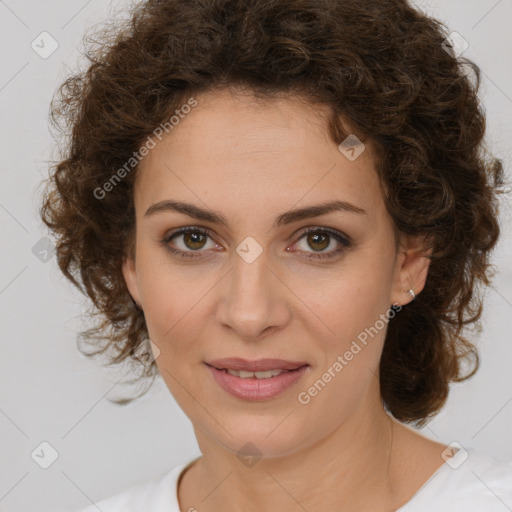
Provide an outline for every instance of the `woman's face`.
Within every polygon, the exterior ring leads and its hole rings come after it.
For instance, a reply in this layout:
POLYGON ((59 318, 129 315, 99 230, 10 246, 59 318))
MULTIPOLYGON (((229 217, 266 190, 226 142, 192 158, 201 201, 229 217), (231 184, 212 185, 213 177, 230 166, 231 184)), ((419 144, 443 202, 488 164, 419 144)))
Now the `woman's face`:
POLYGON ((158 349, 156 361, 165 383, 198 432, 235 453, 251 442, 263 456, 277 456, 303 449, 325 438, 350 418, 367 418, 382 411, 379 393, 378 366, 389 318, 401 313, 389 310, 392 303, 406 304, 411 298, 405 291, 412 287, 418 294, 424 284, 429 261, 410 245, 396 253, 391 220, 385 208, 369 146, 341 150, 329 139, 321 108, 308 106, 296 99, 257 101, 248 95, 237 97, 218 91, 196 96, 197 105, 143 158, 135 186, 136 230, 135 262, 127 258, 122 269, 131 294, 143 310, 151 340, 158 349), (323 205, 334 203, 347 206, 322 212, 323 205), (242 368, 265 371, 256 375, 235 372, 242 368), (255 366, 261 359, 279 359, 287 362, 271 362, 255 366), (242 358, 242 366, 221 359, 242 358), (170 202, 188 205, 175 210, 170 202), (290 370, 270 377, 272 370, 290 370), (190 233, 176 233, 185 228, 191 229, 190 233))

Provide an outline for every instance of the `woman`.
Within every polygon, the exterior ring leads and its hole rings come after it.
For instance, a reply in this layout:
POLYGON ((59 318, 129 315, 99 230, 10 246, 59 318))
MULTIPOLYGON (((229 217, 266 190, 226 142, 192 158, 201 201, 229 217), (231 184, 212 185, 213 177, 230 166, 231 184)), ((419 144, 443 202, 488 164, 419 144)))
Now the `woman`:
POLYGON ((485 119, 478 100, 479 67, 457 55, 441 24, 409 6, 406 1, 300 0, 265 2, 258 0, 152 0, 138 5, 127 25, 105 34, 104 42, 91 51, 89 69, 66 80, 53 107, 55 120, 71 131, 67 153, 51 175, 41 217, 58 237, 57 253, 60 270, 90 297, 103 319, 86 337, 106 340, 112 361, 142 363, 148 378, 159 374, 193 424, 202 457, 90 506, 86 511, 265 511, 269 510, 420 511, 497 511, 512 505, 512 465, 459 445, 431 441, 407 425, 423 425, 444 406, 450 383, 471 377, 478 367, 477 351, 461 329, 478 321, 483 309, 478 286, 490 284, 490 253, 498 241, 497 188, 503 184, 501 162, 484 154, 485 119), (476 83, 465 73, 473 69, 476 83))

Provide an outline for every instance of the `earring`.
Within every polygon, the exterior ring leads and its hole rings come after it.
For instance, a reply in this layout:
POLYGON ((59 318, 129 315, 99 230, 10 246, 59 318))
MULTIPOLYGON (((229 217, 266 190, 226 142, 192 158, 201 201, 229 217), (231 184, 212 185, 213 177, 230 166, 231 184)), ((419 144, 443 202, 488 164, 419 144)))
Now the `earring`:
MULTIPOLYGON (((413 298, 413 300, 416 296, 416 295, 412 289, 411 289, 407 291, 413 298)), ((394 302, 391 307, 397 307, 402 305, 398 302, 394 302)))

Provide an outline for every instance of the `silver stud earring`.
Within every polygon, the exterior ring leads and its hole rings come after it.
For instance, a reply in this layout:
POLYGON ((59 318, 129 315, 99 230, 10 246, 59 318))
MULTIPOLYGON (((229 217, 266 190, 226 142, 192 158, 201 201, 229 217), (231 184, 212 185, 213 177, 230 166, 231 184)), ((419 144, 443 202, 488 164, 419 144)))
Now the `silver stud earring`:
MULTIPOLYGON (((416 295, 412 289, 408 290, 407 293, 409 293, 413 298, 413 300, 416 296, 416 295)), ((395 303, 393 303, 392 306, 399 307, 397 306, 401 306, 401 304, 397 302, 395 303)))

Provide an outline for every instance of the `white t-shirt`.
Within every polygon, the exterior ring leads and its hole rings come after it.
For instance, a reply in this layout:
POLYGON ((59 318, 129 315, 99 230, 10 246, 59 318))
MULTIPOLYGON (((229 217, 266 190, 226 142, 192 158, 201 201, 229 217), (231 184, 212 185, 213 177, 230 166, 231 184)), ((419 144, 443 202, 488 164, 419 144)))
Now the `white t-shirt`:
MULTIPOLYGON (((441 466, 407 503, 395 512, 506 512, 512 510, 512 462, 500 461, 471 448, 466 448, 467 455, 462 449, 441 466)), ((194 461, 190 461, 154 478, 147 480, 76 512, 98 512, 98 508, 103 512, 186 512, 179 509, 177 495, 177 484, 180 474, 194 461)))

